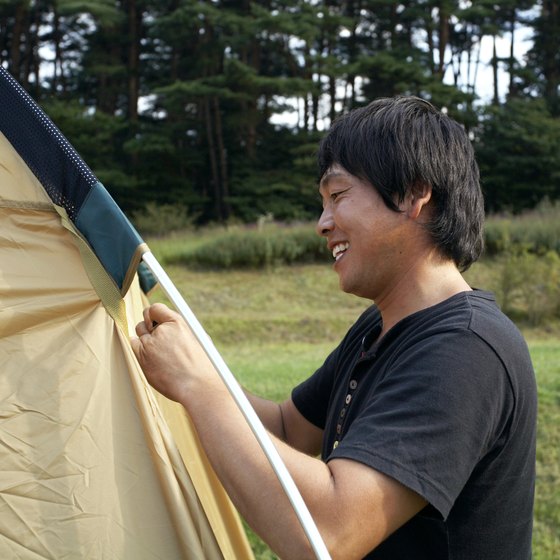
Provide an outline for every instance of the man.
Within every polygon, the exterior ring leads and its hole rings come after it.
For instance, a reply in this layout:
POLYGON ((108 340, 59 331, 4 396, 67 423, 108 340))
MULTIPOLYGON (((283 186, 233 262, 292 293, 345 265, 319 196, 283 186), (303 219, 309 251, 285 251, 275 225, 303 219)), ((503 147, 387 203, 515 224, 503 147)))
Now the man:
MULTIPOLYGON (((291 398, 279 405, 249 396, 293 477, 334 559, 524 560, 530 558, 535 468, 536 388, 526 344, 513 324, 499 311, 491 294, 470 289, 461 274, 482 251, 483 203, 472 147, 462 127, 425 101, 410 97, 377 100, 338 119, 321 143, 319 152, 320 186, 324 209, 316 227, 332 251, 342 290, 376 302, 359 319, 317 372, 293 391, 291 398)), ((133 347, 151 385, 184 406, 193 420, 213 466, 242 515, 281 558, 303 559, 314 555, 272 471, 246 423, 207 358, 180 317, 159 303, 145 310, 145 321, 138 325, 133 347)))

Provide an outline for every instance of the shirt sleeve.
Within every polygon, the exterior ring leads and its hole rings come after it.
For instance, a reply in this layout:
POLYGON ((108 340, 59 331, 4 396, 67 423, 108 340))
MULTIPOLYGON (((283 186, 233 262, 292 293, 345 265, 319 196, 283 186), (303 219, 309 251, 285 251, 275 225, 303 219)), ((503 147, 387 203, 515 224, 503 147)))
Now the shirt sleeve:
POLYGON ((336 373, 336 369, 337 355, 340 350, 337 348, 329 355, 321 367, 311 376, 292 390, 292 400, 297 409, 307 420, 320 429, 325 429, 326 421, 331 394, 334 384, 334 380, 336 373))
POLYGON ((325 429, 330 404, 337 376, 344 372, 348 365, 348 361, 352 361, 365 334, 380 322, 380 314, 375 306, 370 306, 359 318, 346 334, 342 341, 331 353, 320 368, 316 370, 314 374, 293 389, 291 397, 294 404, 300 413, 310 422, 321 429, 325 429))

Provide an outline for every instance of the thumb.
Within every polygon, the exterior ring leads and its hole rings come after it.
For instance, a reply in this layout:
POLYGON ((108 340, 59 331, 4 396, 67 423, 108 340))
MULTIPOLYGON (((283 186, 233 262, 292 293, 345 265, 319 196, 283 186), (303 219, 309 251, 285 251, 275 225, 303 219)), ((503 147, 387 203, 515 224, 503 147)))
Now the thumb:
POLYGON ((172 321, 176 321, 180 316, 179 314, 172 310, 163 303, 156 303, 148 308, 148 315, 149 319, 152 323, 159 324, 172 321))

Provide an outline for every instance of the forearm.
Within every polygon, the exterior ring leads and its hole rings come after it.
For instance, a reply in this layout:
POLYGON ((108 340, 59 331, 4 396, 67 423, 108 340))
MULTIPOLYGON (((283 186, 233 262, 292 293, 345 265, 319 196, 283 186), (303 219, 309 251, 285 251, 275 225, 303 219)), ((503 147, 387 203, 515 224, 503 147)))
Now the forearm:
MULTIPOLYGON (((205 450, 219 478, 239 511, 253 529, 283 558, 301 559, 314 557, 311 548, 292 507, 269 463, 242 414, 225 389, 216 383, 211 390, 198 391, 186 396, 182 403, 189 412, 205 450)), ((330 471, 324 463, 295 451, 274 437, 274 442, 309 507, 313 507, 313 496, 327 496, 331 482, 330 471)))

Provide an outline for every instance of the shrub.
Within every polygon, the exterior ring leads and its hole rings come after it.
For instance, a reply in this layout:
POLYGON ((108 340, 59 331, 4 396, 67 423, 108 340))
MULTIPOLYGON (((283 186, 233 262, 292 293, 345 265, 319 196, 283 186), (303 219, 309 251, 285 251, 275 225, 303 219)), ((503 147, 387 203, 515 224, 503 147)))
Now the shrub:
POLYGON ((179 205, 165 204, 159 205, 153 202, 148 202, 143 209, 132 214, 131 221, 137 230, 143 235, 161 236, 179 230, 190 229, 195 219, 189 215, 186 207, 179 205))
POLYGON ((543 255, 549 251, 560 253, 560 202, 553 203, 545 200, 533 210, 519 215, 510 215, 490 216, 486 222, 485 231, 485 252, 489 257, 508 251, 525 249, 530 252, 543 255))
POLYGON ((175 264, 179 263, 211 269, 247 268, 265 268, 278 265, 299 263, 326 262, 329 256, 325 241, 319 237, 311 226, 284 227, 276 226, 267 226, 259 229, 239 229, 225 233, 190 251, 179 253, 172 257, 168 257, 167 261, 175 264))
POLYGON ((498 272, 495 289, 496 295, 504 312, 511 316, 515 317, 520 314, 525 316, 530 324, 535 326, 548 319, 556 317, 560 314, 560 256, 554 251, 550 251, 543 255, 538 255, 523 249, 509 252, 496 259, 496 265, 498 272))

